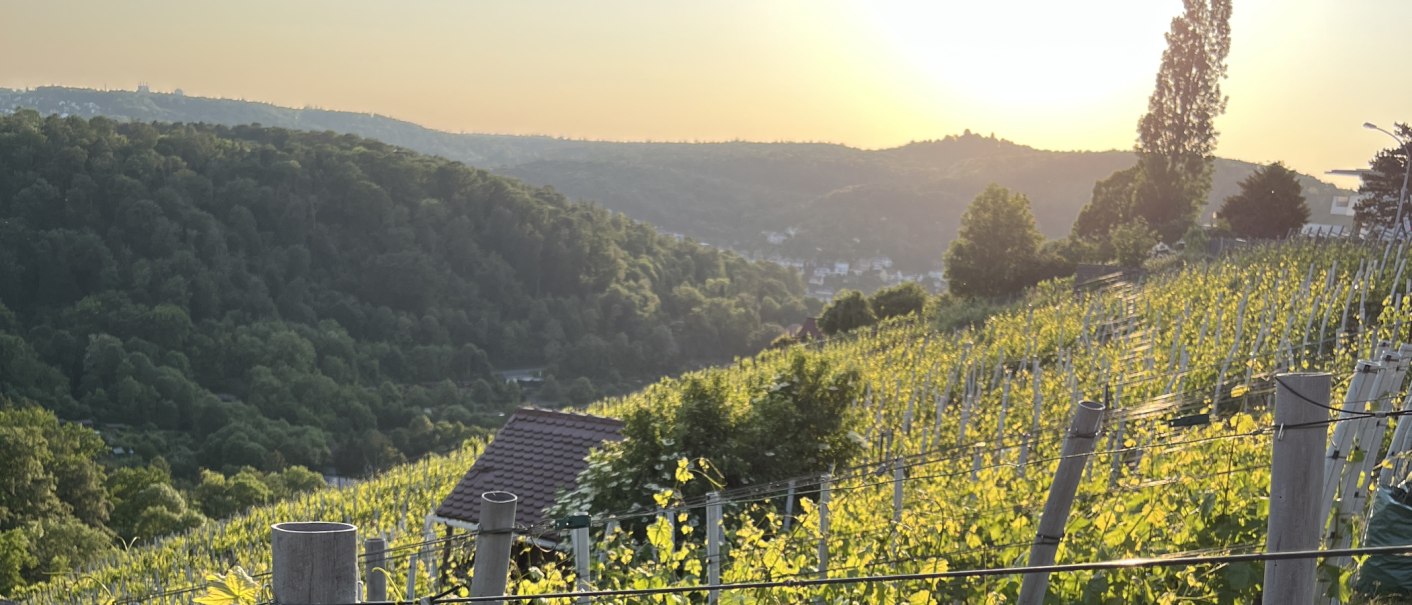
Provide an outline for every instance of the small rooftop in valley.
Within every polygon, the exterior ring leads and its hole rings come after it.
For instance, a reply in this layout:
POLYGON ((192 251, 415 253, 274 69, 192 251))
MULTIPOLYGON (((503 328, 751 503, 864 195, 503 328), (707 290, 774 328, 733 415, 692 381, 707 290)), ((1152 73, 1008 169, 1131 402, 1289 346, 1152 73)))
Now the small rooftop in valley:
POLYGON ((482 454, 435 511, 431 521, 468 529, 474 528, 479 521, 481 494, 492 491, 506 491, 518 496, 516 526, 532 526, 544 521, 543 511, 552 504, 557 492, 574 488, 578 474, 587 467, 586 457, 590 450, 605 442, 621 440, 622 421, 610 418, 533 408, 521 408, 514 413, 482 454))

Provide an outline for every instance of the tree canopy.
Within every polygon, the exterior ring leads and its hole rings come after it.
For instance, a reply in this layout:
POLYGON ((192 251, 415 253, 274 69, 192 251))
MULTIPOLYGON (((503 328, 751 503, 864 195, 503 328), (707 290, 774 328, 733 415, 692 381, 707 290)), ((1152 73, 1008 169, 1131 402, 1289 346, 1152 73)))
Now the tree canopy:
POLYGON ((553 514, 600 510, 625 510, 648 507, 659 488, 676 485, 690 496, 699 496, 710 490, 756 484, 822 472, 847 463, 862 449, 847 431, 849 407, 861 393, 860 373, 855 368, 841 367, 818 355, 796 350, 783 370, 741 391, 717 379, 698 375, 687 378, 677 388, 654 390, 668 399, 630 412, 626 417, 622 441, 610 442, 590 456, 590 465, 580 476, 577 487, 559 498, 553 514), (709 479, 683 486, 682 473, 700 472, 709 479))
POLYGON ((501 422, 499 412, 523 400, 519 387, 494 375, 495 368, 538 367, 576 385, 579 399, 696 364, 759 350, 785 325, 805 315, 802 280, 790 270, 670 237, 613 212, 448 161, 354 136, 245 126, 130 123, 20 112, 0 118, 0 394, 33 400, 69 419, 92 419, 143 461, 163 455, 175 476, 196 481, 200 467, 234 472, 245 465, 269 472, 292 464, 353 474, 459 444, 469 433, 501 422))
POLYGON ((1138 120, 1137 165, 1114 173, 1096 184, 1090 202, 1083 208, 1073 226, 1074 237, 1104 244, 1114 229, 1124 225, 1129 232, 1140 227, 1128 224, 1140 219, 1164 241, 1173 242, 1186 232, 1206 203, 1211 187, 1217 134, 1213 122, 1225 109, 1226 101, 1219 84, 1226 74, 1226 59, 1230 44, 1231 0, 1184 0, 1184 12, 1172 20, 1147 112, 1138 120))
MULTIPOLYGON (((1369 163, 1370 170, 1363 173, 1359 192, 1365 196, 1356 207, 1357 220, 1366 225, 1391 226, 1396 219, 1397 209, 1408 162, 1408 145, 1380 150, 1369 163)), ((1405 123, 1394 124, 1394 132, 1405 141, 1412 141, 1412 127, 1405 123)), ((1404 209, 1403 214, 1405 218, 1409 215, 1409 209, 1404 209)))
POLYGON ((1257 238, 1280 238, 1301 227, 1308 221, 1310 210, 1304 199, 1296 174, 1278 161, 1261 168, 1241 182, 1241 192, 1227 198, 1218 212, 1218 217, 1227 222, 1234 233, 1241 236, 1257 238))
POLYGON ((962 296, 994 297, 1013 294, 1038 281, 1041 276, 1042 261, 1039 251, 1043 239, 1036 227, 1027 197, 993 184, 974 199, 963 215, 959 232, 945 255, 945 273, 950 291, 962 296))
POLYGON ((875 323, 877 319, 875 312, 869 299, 859 291, 853 290, 846 290, 838 293, 835 297, 824 309, 818 321, 819 329, 829 335, 846 332, 875 323))
POLYGON ((1164 241, 1175 241, 1191 226, 1211 187, 1212 155, 1218 137, 1213 122, 1225 110, 1226 98, 1221 91, 1220 82, 1226 75, 1226 59, 1230 46, 1231 0, 1184 0, 1184 12, 1172 21, 1147 113, 1139 121, 1137 150, 1140 171, 1136 189, 1134 212, 1159 232, 1164 241))

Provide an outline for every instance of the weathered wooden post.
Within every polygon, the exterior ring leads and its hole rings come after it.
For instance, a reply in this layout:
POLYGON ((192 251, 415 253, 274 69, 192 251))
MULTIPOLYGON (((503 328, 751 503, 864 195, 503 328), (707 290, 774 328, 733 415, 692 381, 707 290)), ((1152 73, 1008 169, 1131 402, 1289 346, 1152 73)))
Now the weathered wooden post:
POLYGON ((471 591, 471 597, 503 596, 506 587, 516 508, 518 498, 512 493, 500 491, 482 493, 471 591))
POLYGON ((356 527, 350 524, 330 522, 285 522, 272 525, 272 585, 274 601, 277 605, 317 605, 351 603, 357 598, 357 546, 356 527))
MULTIPOLYGON (((1093 450, 1095 440, 1102 422, 1105 406, 1097 402, 1081 401, 1077 406, 1063 446, 1061 458, 1038 526, 1037 534, 1026 565, 1033 567, 1053 564, 1085 465, 1093 450)), ((1047 589, 1049 573, 1037 572, 1025 575, 1017 602, 1021 605, 1038 605, 1043 602, 1047 589)))
MULTIPOLYGON (((1318 499, 1324 480, 1321 455, 1328 429, 1322 423, 1328 419, 1327 405, 1330 398, 1330 374, 1295 373, 1278 375, 1275 405, 1275 433, 1272 457, 1270 508, 1267 533, 1267 552, 1314 550, 1318 548, 1323 524, 1319 516, 1321 505, 1318 499)), ((1264 605, 1312 605, 1315 597, 1316 559, 1304 559, 1267 561, 1265 566, 1263 600, 1264 605)))
POLYGON ((387 601, 387 554, 386 541, 381 538, 368 538, 364 543, 365 585, 365 601, 387 601))
MULTIPOLYGON (((712 492, 707 495, 706 518, 705 528, 706 536, 708 585, 714 587, 721 583, 721 568, 722 512, 720 498, 718 492, 712 492)), ((713 605, 719 602, 720 590, 713 588, 708 593, 708 604, 713 605)))

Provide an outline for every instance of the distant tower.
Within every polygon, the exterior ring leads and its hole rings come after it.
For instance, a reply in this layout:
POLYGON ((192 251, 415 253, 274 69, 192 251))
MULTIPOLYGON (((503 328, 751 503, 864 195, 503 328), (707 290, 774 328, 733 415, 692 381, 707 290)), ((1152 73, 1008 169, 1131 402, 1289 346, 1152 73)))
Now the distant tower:
POLYGON ((137 92, 147 94, 145 93, 150 93, 150 89, 149 85, 145 82, 140 82, 137 87, 137 92))

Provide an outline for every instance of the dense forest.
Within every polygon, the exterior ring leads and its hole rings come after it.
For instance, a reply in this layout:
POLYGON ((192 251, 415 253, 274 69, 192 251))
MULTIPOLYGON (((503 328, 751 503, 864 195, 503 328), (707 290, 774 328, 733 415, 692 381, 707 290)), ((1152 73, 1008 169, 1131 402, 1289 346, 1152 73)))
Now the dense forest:
MULTIPOLYGON (((629 216, 707 242, 738 250, 832 263, 886 254, 906 271, 936 270, 968 203, 991 183, 999 183, 1030 198, 1038 228, 1049 239, 1067 235, 1081 208, 1090 200, 1095 182, 1135 163, 1132 151, 1075 152, 1039 150, 989 135, 967 133, 890 149, 866 150, 826 143, 700 143, 584 141, 548 137, 447 133, 382 116, 311 108, 293 109, 262 103, 161 93, 46 87, 29 90, 0 90, 0 112, 20 107, 81 116, 103 115, 123 120, 205 122, 230 125, 252 123, 293 128, 351 133, 454 159, 533 183, 550 186, 572 198, 593 200, 629 216), (769 244, 765 231, 793 233, 784 243, 769 244)), ((1203 221, 1258 167, 1253 163, 1217 158, 1203 221)), ((1348 222, 1348 217, 1330 217, 1329 202, 1339 189, 1303 174, 1299 178, 1315 223, 1348 222)))
POLYGON ((20 111, 0 119, 0 396, 39 403, 65 419, 93 421, 115 452, 142 464, 160 456, 175 477, 193 480, 201 469, 276 471, 292 464, 356 475, 432 451, 452 448, 525 398, 517 383, 497 378, 496 369, 542 367, 549 377, 536 401, 578 403, 639 380, 757 350, 806 313, 797 273, 670 237, 616 213, 449 161, 355 136, 244 126, 127 123, 20 111))

